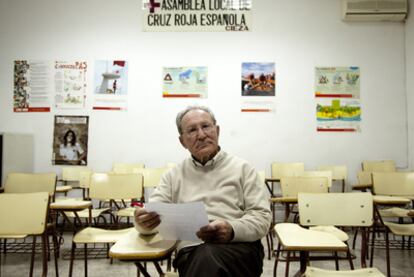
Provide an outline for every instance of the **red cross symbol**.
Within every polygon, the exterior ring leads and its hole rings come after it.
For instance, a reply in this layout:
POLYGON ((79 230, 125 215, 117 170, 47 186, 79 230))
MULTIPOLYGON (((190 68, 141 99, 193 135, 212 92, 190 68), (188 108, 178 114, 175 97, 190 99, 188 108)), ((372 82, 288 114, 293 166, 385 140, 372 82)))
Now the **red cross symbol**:
POLYGON ((160 7, 160 3, 159 2, 155 2, 155 0, 150 0, 149 5, 149 7, 150 13, 154 13, 155 9, 155 8, 159 8, 160 7))

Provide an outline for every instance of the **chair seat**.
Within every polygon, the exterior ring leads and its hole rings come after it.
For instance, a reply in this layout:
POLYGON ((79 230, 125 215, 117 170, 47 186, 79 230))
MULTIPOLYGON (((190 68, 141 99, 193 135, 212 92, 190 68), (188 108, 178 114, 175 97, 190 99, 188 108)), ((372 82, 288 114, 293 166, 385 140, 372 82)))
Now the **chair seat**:
POLYGON ((410 217, 409 214, 411 211, 410 210, 396 207, 394 207, 392 208, 379 210, 381 217, 401 217, 403 218, 410 217))
POLYGON ((92 227, 88 227, 75 234, 73 241, 75 243, 114 243, 118 241, 124 235, 130 232, 134 227, 118 230, 110 230, 92 227))
POLYGON ((60 186, 56 186, 56 193, 64 193, 68 192, 72 190, 72 186, 67 185, 64 185, 60 186))
POLYGON ((270 201, 274 203, 297 203, 297 197, 273 197, 269 199, 271 200, 270 201))
POLYGON ((335 236, 339 239, 344 242, 348 241, 349 237, 347 233, 338 228, 334 226, 315 226, 308 228, 311 230, 319 231, 329 233, 335 236))
POLYGON ((414 224, 401 224, 389 222, 387 222, 385 220, 384 224, 390 229, 393 234, 403 236, 413 236, 414 234, 414 224))
POLYGON ((179 277, 179 276, 178 272, 166 272, 164 276, 167 277, 179 277))
POLYGON ((318 231, 310 230, 302 227, 297 224, 289 223, 280 223, 275 225, 275 231, 281 243, 286 250, 290 250, 321 251, 325 250, 338 251, 345 251, 348 249, 347 245, 342 242, 335 236, 329 233, 318 231))
POLYGON ((352 186, 352 190, 368 190, 372 189, 372 184, 356 184, 352 186))
POLYGON ((304 277, 325 277, 339 276, 337 277, 344 276, 369 277, 385 277, 385 275, 381 273, 378 269, 374 268, 367 268, 352 270, 339 271, 322 269, 314 267, 310 267, 308 266, 304 275, 304 277))
POLYGON ((177 245, 177 241, 173 240, 164 240, 159 234, 147 235, 141 235, 132 227, 133 230, 126 235, 112 246, 109 253, 109 257, 116 258, 122 260, 146 260, 166 258, 175 250, 177 245))
MULTIPOLYGON (((99 216, 103 213, 110 210, 110 208, 103 208, 99 209, 92 209, 91 212, 91 217, 94 218, 98 217, 99 216)), ((89 209, 84 209, 84 210, 77 212, 77 213, 80 218, 89 218, 89 209)), ((66 216, 71 217, 69 218, 74 218, 75 216, 74 212, 65 212, 66 216)))
POLYGON ((54 202, 52 203, 52 207, 56 205, 62 204, 69 205, 74 205, 74 206, 83 204, 88 203, 91 201, 86 201, 82 198, 62 197, 56 197, 54 202))
POLYGON ((122 217, 133 217, 134 215, 134 213, 136 209, 135 207, 127 207, 129 208, 122 209, 116 212, 117 216, 122 217))
POLYGON ((378 195, 374 195, 373 198, 374 203, 381 205, 403 205, 408 204, 412 201, 409 198, 405 197, 392 196, 378 195))
POLYGON ((29 236, 24 234, 22 235, 20 235, 6 234, 1 234, 0 237, 0 239, 23 239, 27 237, 29 236))

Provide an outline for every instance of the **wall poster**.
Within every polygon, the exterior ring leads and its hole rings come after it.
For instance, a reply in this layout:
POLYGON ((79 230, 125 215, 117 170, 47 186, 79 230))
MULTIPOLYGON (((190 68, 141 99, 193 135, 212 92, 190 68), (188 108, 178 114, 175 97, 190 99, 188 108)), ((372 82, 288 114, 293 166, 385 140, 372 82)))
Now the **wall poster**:
POLYGON ((176 97, 177 98, 185 97, 202 98, 207 98, 207 75, 208 71, 206 67, 199 66, 201 67, 163 67, 163 97, 166 98, 176 97))
POLYGON ((94 99, 93 110, 127 110, 128 82, 128 62, 123 60, 100 60, 95 62, 94 79, 94 99))
POLYGON ((16 60, 14 63, 14 83, 13 106, 14 112, 50 112, 51 106, 51 97, 53 90, 53 79, 52 66, 50 62, 40 61, 16 60))
POLYGON ((355 99, 339 98, 335 99, 331 98, 317 98, 317 131, 322 132, 360 132, 361 111, 359 99, 355 99))
POLYGON ((65 62, 67 61, 42 61, 18 60, 14 62, 14 83, 13 106, 15 112, 50 112, 52 104, 58 109, 75 108, 85 108, 86 90, 86 77, 87 63, 83 61, 65 62))
POLYGON ((317 132, 360 132, 361 113, 360 96, 360 71, 359 67, 315 67, 315 88, 317 124, 317 132))
POLYGON ((315 72, 315 96, 318 97, 346 98, 359 98, 360 90, 360 72, 359 67, 316 67, 315 72))
POLYGON ((53 153, 52 160, 52 164, 57 165, 87 165, 88 143, 88 126, 89 116, 64 116, 56 115, 54 125, 53 153))
POLYGON ((56 108, 61 109, 81 109, 85 107, 86 95, 86 83, 87 61, 76 61, 72 62, 64 61, 56 61, 54 66, 55 70, 54 74, 55 80, 55 104, 56 108))
POLYGON ((241 112, 275 112, 275 108, 274 97, 276 93, 276 80, 275 63, 271 62, 246 62, 241 64, 241 95, 242 97, 241 112), (267 95, 273 98, 266 98, 267 95))

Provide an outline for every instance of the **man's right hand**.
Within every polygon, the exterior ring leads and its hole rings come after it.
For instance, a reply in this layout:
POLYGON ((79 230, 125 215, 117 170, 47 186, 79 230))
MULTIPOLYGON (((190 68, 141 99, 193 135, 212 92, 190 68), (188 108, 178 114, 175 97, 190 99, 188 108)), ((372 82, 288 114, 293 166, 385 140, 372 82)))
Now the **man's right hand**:
POLYGON ((146 231, 150 231, 152 230, 160 224, 161 220, 159 215, 155 212, 149 212, 143 208, 139 207, 136 207, 136 209, 134 213, 134 217, 136 224, 146 231))

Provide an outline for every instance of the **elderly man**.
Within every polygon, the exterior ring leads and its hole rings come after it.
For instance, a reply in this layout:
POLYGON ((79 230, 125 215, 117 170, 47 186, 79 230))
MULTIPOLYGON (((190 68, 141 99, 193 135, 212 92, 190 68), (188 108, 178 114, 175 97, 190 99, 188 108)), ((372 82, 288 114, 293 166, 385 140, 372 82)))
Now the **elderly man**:
MULTIPOLYGON (((164 175, 159 185, 149 199, 150 202, 182 203, 200 201, 204 202, 210 223, 199 230, 196 235, 205 243, 181 242, 180 249, 174 262, 174 266, 178 269, 180 276, 260 276, 262 271, 264 252, 260 240, 268 231, 271 219, 271 215, 264 188, 254 168, 242 159, 232 156, 221 150, 218 141, 220 129, 213 114, 208 108, 199 106, 192 106, 179 113, 176 120, 180 143, 191 153, 190 157, 164 175)), ((154 233, 155 229, 161 222, 159 215, 153 212, 149 212, 142 208, 137 208, 135 215, 135 225, 138 231, 144 234, 154 233)))

